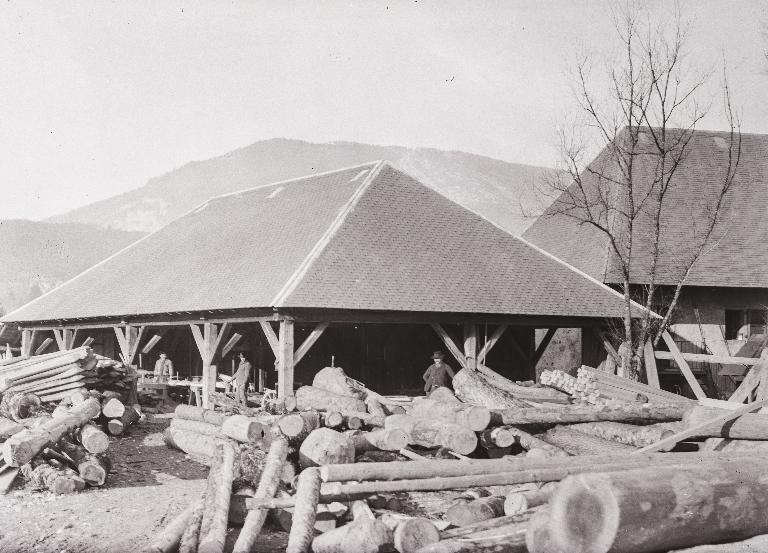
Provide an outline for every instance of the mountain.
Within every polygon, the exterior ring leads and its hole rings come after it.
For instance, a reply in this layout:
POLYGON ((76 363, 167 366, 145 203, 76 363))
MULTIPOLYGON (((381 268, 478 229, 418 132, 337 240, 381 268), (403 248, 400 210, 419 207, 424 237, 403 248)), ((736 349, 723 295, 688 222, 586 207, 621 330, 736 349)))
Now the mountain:
POLYGON ((51 222, 85 222, 100 221, 106 226, 129 231, 153 231, 214 196, 255 186, 384 159, 451 199, 479 213, 515 234, 521 234, 532 221, 523 215, 525 207, 530 211, 537 205, 533 184, 548 169, 506 162, 482 156, 457 151, 389 146, 378 146, 348 142, 316 143, 285 139, 273 139, 258 142, 216 158, 193 162, 149 181, 142 187, 51 218, 51 222))
MULTIPOLYGON (((144 233, 102 228, 91 224, 38 222, 23 220, 0 220, 0 311, 9 312, 79 273, 140 238, 144 233)), ((83 303, 89 298, 82 298, 83 303)))

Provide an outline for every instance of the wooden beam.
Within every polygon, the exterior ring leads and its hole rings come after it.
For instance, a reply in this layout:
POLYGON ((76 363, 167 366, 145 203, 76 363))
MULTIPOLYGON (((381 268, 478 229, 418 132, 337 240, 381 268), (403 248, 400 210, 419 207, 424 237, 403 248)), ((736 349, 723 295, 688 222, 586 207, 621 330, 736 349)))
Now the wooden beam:
POLYGON ((32 350, 34 342, 37 332, 36 330, 24 329, 21 334, 21 355, 27 357, 32 356, 32 350))
POLYGON ((656 363, 652 340, 648 340, 644 345, 644 360, 647 383, 655 388, 660 389, 660 385, 656 363))
POLYGON ((664 331, 662 337, 670 351, 674 359, 697 399, 707 398, 706 395, 693 374, 688 364, 682 355, 673 339, 668 331, 664 331))
POLYGON ((132 365, 139 347, 140 342, 143 334, 146 327, 143 326, 139 327, 131 326, 127 329, 129 340, 129 355, 128 364, 132 365))
POLYGON ((81 345, 81 347, 86 347, 91 345, 95 340, 93 337, 87 337, 83 342, 81 345))
POLYGON ((546 333, 541 342, 537 348, 534 354, 534 359, 531 361, 534 367, 537 365, 550 343, 558 328, 549 328, 546 333))
POLYGON ((759 359, 759 363, 750 368, 741 383, 728 400, 730 402, 742 403, 748 399, 753 391, 760 383, 763 371, 763 367, 768 366, 768 350, 763 350, 759 359))
POLYGON ((294 357, 294 365, 299 363, 310 349, 322 335, 329 325, 327 322, 322 322, 315 327, 295 352, 294 357))
POLYGON ((218 326, 213 323, 213 328, 215 331, 214 340, 211 346, 211 351, 213 352, 212 359, 218 351, 223 341, 224 335, 225 337, 231 327, 231 325, 228 321, 218 326))
POLYGON ((206 363, 207 357, 207 349, 202 332, 197 324, 190 324, 190 328, 192 332, 194 340, 196 344, 204 364, 206 363))
POLYGON ((63 332, 66 350, 70 350, 74 348, 75 341, 79 330, 77 329, 64 329, 63 332))
POLYGON ((507 330, 508 326, 507 324, 500 324, 496 329, 488 340, 482 347, 478 354, 478 362, 481 364, 485 364, 486 356, 496 344, 505 331, 507 330))
MULTIPOLYGON (((754 366, 759 362, 759 358, 739 357, 735 357, 716 355, 692 353, 681 353, 682 357, 687 361, 692 362, 700 362, 718 364, 736 364, 746 366, 754 366)), ((674 360, 674 355, 670 352, 660 351, 656 351, 654 355, 656 359, 665 360, 674 360)))
POLYGON ((238 333, 234 333, 227 342, 222 349, 221 358, 226 357, 228 354, 234 347, 242 338, 242 335, 238 333))
POLYGON ((278 384, 277 388, 278 397, 281 398, 293 396, 294 392, 293 388, 294 382, 294 321, 289 319, 280 322, 280 332, 278 346, 278 384))
POLYGON ((65 351, 65 343, 63 333, 63 329, 52 329, 59 351, 65 351))
POLYGON ((597 337, 602 343, 605 350, 607 354, 611 356, 616 364, 620 366, 622 362, 621 358, 601 328, 597 327, 592 327, 594 332, 597 337))
POLYGON ((476 370, 477 366, 477 325, 469 323, 465 323, 463 328, 464 330, 464 354, 466 361, 466 365, 469 370, 476 370))
POLYGON ((451 337, 447 333, 439 323, 432 323, 431 325, 434 330, 442 340, 446 347, 458 362, 462 368, 467 368, 467 361, 461 350, 456 345, 451 337))
POLYGON ((276 359, 279 357, 278 338, 274 330, 271 325, 269 321, 259 321, 262 329, 272 350, 274 355, 276 359))
POLYGON ((34 354, 39 355, 45 352, 48 347, 54 342, 53 338, 47 337, 35 350, 34 354))
POLYGON ((159 332, 161 333, 156 334, 149 339, 140 352, 145 355, 151 352, 151 351, 163 337, 164 332, 159 332))

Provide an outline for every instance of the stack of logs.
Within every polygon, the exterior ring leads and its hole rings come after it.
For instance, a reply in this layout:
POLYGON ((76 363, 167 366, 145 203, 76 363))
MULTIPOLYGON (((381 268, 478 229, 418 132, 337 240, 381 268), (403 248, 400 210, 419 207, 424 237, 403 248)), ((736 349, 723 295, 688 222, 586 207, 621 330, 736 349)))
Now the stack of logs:
POLYGON ((206 491, 157 536, 148 551, 222 552, 228 526, 241 526, 234 552, 251 552, 269 515, 288 533, 288 553, 350 553, 388 551, 434 553, 469 551, 525 552, 660 551, 712 542, 744 539, 768 531, 768 524, 758 516, 768 504, 752 441, 768 439, 768 415, 750 413, 762 406, 758 403, 727 410, 699 406, 696 402, 656 390, 650 402, 616 400, 603 406, 564 403, 562 393, 551 388, 505 383, 484 368, 472 374, 461 370, 454 379, 455 393, 442 387, 427 397, 396 403, 369 390, 336 368, 325 368, 292 398, 265 403, 260 410, 237 406, 225 397, 213 399, 235 415, 180 405, 166 435, 167 442, 211 466, 206 491), (440 519, 404 511, 403 493, 457 490, 440 519), (688 494, 675 494, 682 484, 688 494))
POLYGON ((132 406, 123 404, 120 394, 77 389, 62 399, 49 414, 39 397, 31 393, 9 391, 3 394, 0 404, 0 441, 2 445, 2 469, 0 473, 0 494, 5 494, 10 489, 19 473, 36 489, 48 490, 58 494, 78 492, 87 486, 98 487, 105 483, 110 465, 106 452, 109 445, 109 435, 122 435, 128 427, 141 419, 139 414, 132 406))

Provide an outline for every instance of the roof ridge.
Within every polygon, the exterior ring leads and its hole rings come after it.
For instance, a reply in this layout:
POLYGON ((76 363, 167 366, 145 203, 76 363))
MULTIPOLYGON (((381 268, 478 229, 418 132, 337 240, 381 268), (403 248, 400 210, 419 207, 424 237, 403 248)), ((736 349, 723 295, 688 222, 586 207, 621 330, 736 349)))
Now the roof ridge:
POLYGON ((295 289, 307 273, 311 266, 324 250, 341 227, 349 214, 378 175, 383 167, 390 165, 386 160, 379 160, 372 168, 366 177, 339 212, 335 219, 313 247, 305 258, 270 303, 272 307, 280 307, 295 289))

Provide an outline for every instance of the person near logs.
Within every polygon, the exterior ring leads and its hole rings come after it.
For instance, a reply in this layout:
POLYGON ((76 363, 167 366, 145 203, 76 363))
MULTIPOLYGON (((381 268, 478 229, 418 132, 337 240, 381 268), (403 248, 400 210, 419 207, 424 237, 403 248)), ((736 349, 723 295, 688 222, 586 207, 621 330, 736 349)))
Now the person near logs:
POLYGON ((432 356, 434 363, 428 367, 423 376, 425 382, 424 391, 428 395, 435 389, 439 387, 450 387, 450 380, 454 378, 454 373, 450 366, 444 362, 444 355, 442 351, 435 351, 432 356))
POLYGON ((154 376, 156 381, 166 381, 172 378, 174 374, 174 369, 172 361, 168 358, 166 353, 161 351, 158 359, 155 364, 154 371, 154 376))
POLYGON ((241 352, 239 355, 239 365, 234 377, 236 384, 236 394, 238 402, 247 407, 247 386, 252 366, 250 362, 246 358, 245 354, 241 352))

